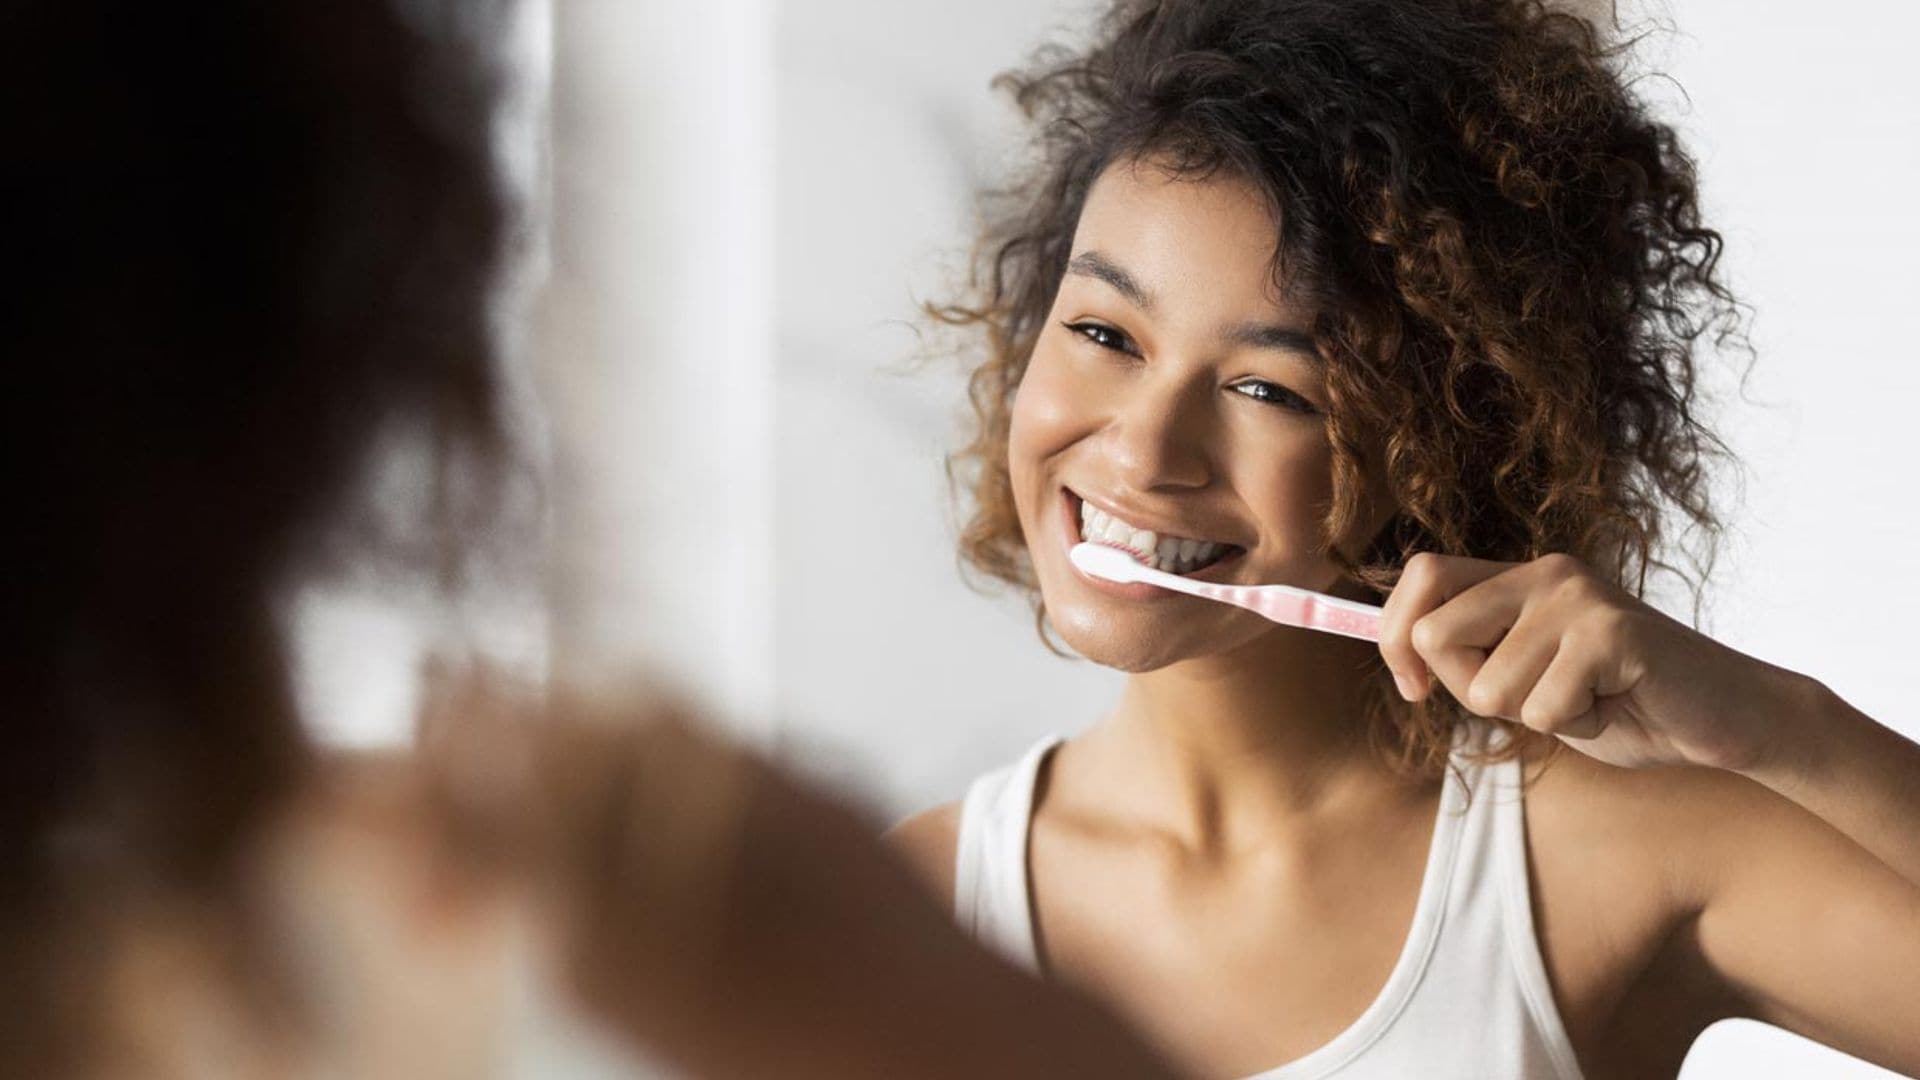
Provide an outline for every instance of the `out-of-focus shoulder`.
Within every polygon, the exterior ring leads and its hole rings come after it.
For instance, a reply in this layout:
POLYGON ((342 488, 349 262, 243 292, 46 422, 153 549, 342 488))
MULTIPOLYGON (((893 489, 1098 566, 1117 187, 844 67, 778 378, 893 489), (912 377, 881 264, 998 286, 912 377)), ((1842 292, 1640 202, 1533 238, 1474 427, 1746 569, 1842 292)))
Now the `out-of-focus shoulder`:
POLYGON ((887 831, 884 837, 889 847, 897 853, 943 904, 950 904, 954 886, 955 868, 962 803, 955 801, 922 811, 902 821, 887 831))

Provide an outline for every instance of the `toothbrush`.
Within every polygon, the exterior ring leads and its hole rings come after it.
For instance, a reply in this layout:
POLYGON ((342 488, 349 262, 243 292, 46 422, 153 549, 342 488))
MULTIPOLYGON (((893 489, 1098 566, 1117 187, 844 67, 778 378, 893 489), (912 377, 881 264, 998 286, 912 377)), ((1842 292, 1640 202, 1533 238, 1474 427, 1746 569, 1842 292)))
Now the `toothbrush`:
POLYGON ((1281 624, 1378 642, 1382 608, 1287 585, 1237 586, 1198 581, 1153 569, 1136 560, 1130 553, 1114 546, 1082 542, 1070 550, 1072 564, 1088 574, 1119 583, 1141 582, 1173 591, 1241 607, 1281 624))

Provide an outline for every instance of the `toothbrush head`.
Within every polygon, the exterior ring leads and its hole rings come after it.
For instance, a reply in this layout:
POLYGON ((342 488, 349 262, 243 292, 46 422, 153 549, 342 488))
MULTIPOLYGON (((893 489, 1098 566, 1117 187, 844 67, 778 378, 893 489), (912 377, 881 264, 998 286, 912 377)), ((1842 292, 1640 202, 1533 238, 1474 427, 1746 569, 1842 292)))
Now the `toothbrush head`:
POLYGON ((1143 572, 1146 568, 1128 552, 1109 545, 1082 542, 1070 550, 1070 559, 1074 565, 1087 574, 1120 583, 1131 583, 1145 580, 1143 572))

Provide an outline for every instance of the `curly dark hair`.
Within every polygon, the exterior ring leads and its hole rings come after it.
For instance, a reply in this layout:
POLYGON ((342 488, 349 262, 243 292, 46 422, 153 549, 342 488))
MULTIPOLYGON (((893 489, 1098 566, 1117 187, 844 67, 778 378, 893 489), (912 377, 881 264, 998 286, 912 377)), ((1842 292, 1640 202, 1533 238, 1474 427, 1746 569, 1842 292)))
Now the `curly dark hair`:
MULTIPOLYGON (((1354 579, 1384 594, 1412 555, 1424 551, 1515 561, 1568 552, 1640 596, 1652 571, 1671 571, 1698 597, 1721 527, 1709 496, 1711 468, 1727 451, 1699 419, 1695 364, 1705 347, 1738 335, 1741 311, 1717 270, 1722 238, 1702 223, 1695 170, 1671 126, 1657 120, 1623 71, 1626 52, 1585 19, 1537 0, 1120 0, 1085 50, 1046 50, 1029 69, 1001 77, 1037 134, 1038 168, 990 208, 967 296, 928 308, 941 323, 984 332, 986 349, 969 382, 978 427, 954 463, 972 501, 960 548, 970 567, 1028 591, 1045 620, 1014 507, 1006 457, 1011 404, 1063 274, 1088 189, 1110 165, 1149 158, 1184 179, 1230 174, 1262 193, 1279 227, 1274 276, 1318 313, 1312 332, 1326 365, 1335 494, 1322 526, 1325 545, 1354 579), (1362 536, 1371 486, 1387 490, 1396 512, 1379 535, 1362 536)), ((1463 710, 1443 695, 1409 708, 1386 687, 1376 696, 1375 731, 1405 764, 1431 765, 1444 758, 1463 710)))

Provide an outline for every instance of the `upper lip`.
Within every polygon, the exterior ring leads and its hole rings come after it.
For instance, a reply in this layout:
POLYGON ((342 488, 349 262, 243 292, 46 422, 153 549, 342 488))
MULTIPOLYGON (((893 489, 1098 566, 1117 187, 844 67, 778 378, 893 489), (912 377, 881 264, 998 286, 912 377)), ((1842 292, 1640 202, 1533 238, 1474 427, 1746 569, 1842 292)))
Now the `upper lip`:
POLYGON ((1109 515, 1137 529, 1149 530, 1164 538, 1168 536, 1214 543, 1230 547, 1245 547, 1227 541, 1216 539, 1206 533, 1192 531, 1194 526, 1169 524, 1169 519, 1140 509, 1123 501, 1108 496, 1084 493, 1071 487, 1066 487, 1069 493, 1109 515))

